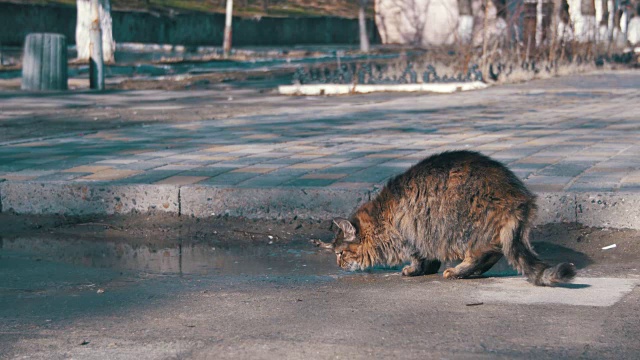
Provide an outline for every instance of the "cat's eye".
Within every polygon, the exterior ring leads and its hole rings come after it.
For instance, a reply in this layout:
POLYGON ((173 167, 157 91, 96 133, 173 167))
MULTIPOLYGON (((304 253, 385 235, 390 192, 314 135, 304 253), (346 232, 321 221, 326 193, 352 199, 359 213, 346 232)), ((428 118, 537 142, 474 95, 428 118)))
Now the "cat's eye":
POLYGON ((336 251, 336 255, 339 256, 341 256, 343 252, 344 251, 338 251, 340 252, 336 251))

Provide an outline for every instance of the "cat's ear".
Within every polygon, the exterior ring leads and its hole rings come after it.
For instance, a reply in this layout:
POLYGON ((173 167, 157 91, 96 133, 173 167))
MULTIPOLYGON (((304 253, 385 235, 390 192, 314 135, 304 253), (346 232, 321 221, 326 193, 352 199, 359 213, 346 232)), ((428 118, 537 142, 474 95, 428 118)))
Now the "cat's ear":
POLYGON ((343 232, 345 236, 345 240, 347 241, 351 241, 355 240, 355 235, 356 231, 354 227, 347 219, 341 218, 333 218, 333 223, 340 228, 343 232))

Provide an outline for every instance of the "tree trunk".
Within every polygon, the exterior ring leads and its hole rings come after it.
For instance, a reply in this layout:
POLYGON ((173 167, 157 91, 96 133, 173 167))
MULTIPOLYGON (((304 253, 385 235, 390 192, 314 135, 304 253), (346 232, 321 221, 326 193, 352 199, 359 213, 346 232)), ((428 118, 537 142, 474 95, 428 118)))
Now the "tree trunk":
POLYGON ((595 4, 594 0, 581 0, 581 11, 582 15, 593 16, 597 15, 596 14, 595 8, 595 4))
POLYGON ((553 0, 550 5, 551 6, 550 17, 550 23, 549 36, 551 36, 550 43, 549 56, 548 58, 550 63, 554 62, 556 58, 559 42, 558 29, 559 25, 562 21, 561 15, 562 11, 562 0, 553 0))
POLYGON ((224 33, 223 44, 223 55, 226 59, 229 55, 231 50, 232 38, 232 22, 233 4, 233 0, 226 0, 226 13, 224 33))
POLYGON ((595 40, 597 36, 598 25, 596 21, 596 15, 595 4, 594 0, 581 0, 581 12, 583 16, 583 24, 582 29, 576 32, 576 39, 581 42, 591 42, 595 40))
POLYGON ((619 30, 621 30, 622 29, 621 24, 622 26, 621 21, 623 13, 622 9, 620 9, 618 8, 615 13, 613 21, 614 27, 615 28, 619 30))
POLYGON ((569 24, 570 20, 569 7, 567 0, 560 0, 559 13, 559 19, 561 22, 565 24, 569 24))
POLYGON ((540 46, 542 44, 543 38, 543 0, 537 0, 536 7, 536 27, 535 42, 536 46, 540 46))
POLYGON ((601 26, 605 26, 608 27, 609 17, 608 0, 603 0, 601 1, 602 13, 602 17, 600 23, 601 26))
POLYGON ((471 43, 473 36, 473 25, 472 0, 458 0, 459 21, 458 26, 458 34, 459 40, 463 43, 471 43))
MULTIPOLYGON (((81 60, 89 60, 90 56, 90 33, 92 20, 91 9, 91 0, 77 0, 77 15, 76 36, 77 58, 81 60)), ((115 42, 113 38, 110 0, 98 0, 99 5, 100 25, 102 33, 102 42, 103 58, 106 63, 114 63, 115 59, 114 55, 115 51, 115 42)))
POLYGON ((91 0, 91 12, 92 20, 90 34, 90 82, 90 88, 97 90, 104 90, 105 81, 104 80, 104 66, 102 44, 102 34, 100 25, 99 0, 91 0))
POLYGON ((536 18, 537 4, 534 2, 524 2, 524 10, 523 37, 526 54, 526 60, 528 61, 533 54, 535 50, 536 44, 536 18))
POLYGON ((488 51, 488 45, 489 41, 488 30, 489 22, 488 18, 489 10, 489 0, 483 0, 484 10, 483 28, 482 45, 482 69, 483 77, 485 80, 490 78, 489 74, 488 51))
POLYGON ((366 25, 366 16, 365 11, 367 3, 367 0, 359 0, 359 5, 360 3, 358 16, 359 22, 360 48, 361 52, 369 52, 370 47, 366 25))

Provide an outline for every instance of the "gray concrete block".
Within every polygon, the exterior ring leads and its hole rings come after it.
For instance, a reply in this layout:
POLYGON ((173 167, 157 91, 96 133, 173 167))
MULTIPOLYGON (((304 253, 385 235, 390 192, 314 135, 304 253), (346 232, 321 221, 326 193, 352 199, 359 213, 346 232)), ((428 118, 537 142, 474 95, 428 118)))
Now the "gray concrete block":
POLYGON ((12 211, 23 214, 47 214, 86 215, 123 214, 134 212, 152 212, 156 211, 177 213, 179 209, 178 198, 178 187, 174 186, 154 185, 107 185, 94 183, 76 184, 63 183, 15 182, 5 182, 0 185, 0 197, 2 205, 2 211, 12 211))
POLYGON ((577 193, 576 200, 577 219, 580 223, 591 226, 602 227, 623 228, 640 229, 640 194, 636 193, 612 192, 607 192, 595 193, 577 193))
POLYGON ((563 192, 542 192, 540 193, 536 193, 537 197, 538 213, 535 223, 537 225, 541 225, 551 223, 576 222, 575 194, 563 192))
POLYGON ((291 219, 295 217, 321 219, 330 219, 337 216, 345 217, 351 214, 358 206, 367 201, 373 196, 373 191, 363 190, 319 188, 258 188, 254 189, 244 188, 227 188, 200 186, 183 186, 180 193, 181 203, 181 213, 188 216, 207 217, 225 214, 232 216, 244 216, 250 218, 277 219, 291 219))

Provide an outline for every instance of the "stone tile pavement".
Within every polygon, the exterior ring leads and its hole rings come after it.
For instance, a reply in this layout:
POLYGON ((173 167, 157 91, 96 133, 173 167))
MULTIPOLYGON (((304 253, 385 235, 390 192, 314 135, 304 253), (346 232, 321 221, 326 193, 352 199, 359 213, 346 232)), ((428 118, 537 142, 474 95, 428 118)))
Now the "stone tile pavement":
MULTIPOLYGON (((216 191, 246 189, 257 195, 260 189, 292 194, 322 190, 366 194, 379 189, 387 179, 429 155, 447 150, 468 149, 479 151, 505 163, 536 193, 557 195, 615 193, 640 194, 640 72, 622 72, 567 77, 516 85, 493 87, 486 90, 446 95, 415 94, 405 95, 378 94, 365 96, 325 98, 290 98, 265 95, 244 100, 270 103, 270 109, 262 114, 182 123, 168 123, 101 131, 80 135, 28 140, 0 144, 0 178, 6 180, 1 191, 4 209, 18 210, 19 206, 12 206, 11 186, 31 184, 74 187, 133 186, 173 186, 179 188, 210 188, 216 191)), ((208 102, 204 97, 201 106, 223 106, 222 100, 208 102)), ((65 105, 82 99, 70 95, 64 99, 65 105)), ((34 106, 48 99, 33 98, 34 106)), ((10 102, 12 98, 1 98, 0 104, 10 102)), ((133 93, 144 101, 144 95, 133 93)))

